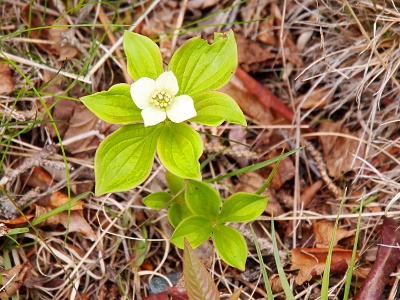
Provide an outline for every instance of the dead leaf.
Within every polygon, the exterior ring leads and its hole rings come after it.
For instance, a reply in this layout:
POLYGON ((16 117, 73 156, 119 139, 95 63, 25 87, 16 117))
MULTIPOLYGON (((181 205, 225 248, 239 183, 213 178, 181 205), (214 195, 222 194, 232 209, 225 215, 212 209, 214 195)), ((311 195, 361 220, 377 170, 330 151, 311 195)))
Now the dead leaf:
MULTIPOLYGON (((122 292, 121 291, 120 287, 116 284, 105 284, 100 287, 100 290, 97 296, 97 300, 116 300, 121 299, 122 292)), ((90 294, 89 297, 88 299, 90 299, 90 294)))
POLYGON ((238 46, 238 61, 242 68, 247 72, 256 72, 265 67, 271 65, 271 61, 276 59, 277 54, 273 52, 273 46, 259 43, 252 40, 246 38, 241 34, 235 34, 235 38, 238 46))
MULTIPOLYGON (((95 129, 98 119, 95 114, 90 111, 86 106, 82 105, 71 105, 71 101, 69 101, 69 105, 74 107, 72 112, 72 116, 69 120, 69 125, 64 135, 64 140, 83 134, 91 130, 95 129)), ((64 146, 66 150, 72 154, 83 152, 90 154, 96 150, 100 142, 98 138, 96 136, 80 140, 72 144, 64 146)))
MULTIPOLYGON (((272 179, 270 184, 270 188, 277 190, 282 187, 285 182, 293 178, 295 174, 295 168, 293 162, 290 157, 286 157, 281 159, 277 170, 272 179)), ((277 163, 272 163, 274 164, 269 165, 265 168, 262 169, 261 174, 266 180, 276 164, 277 163)), ((263 157, 263 160, 268 160, 277 157, 282 153, 278 150, 276 151, 271 151, 267 156, 263 157)))
MULTIPOLYGON (((313 276, 321 275, 323 273, 329 249, 325 248, 296 248, 292 250, 292 262, 293 264, 290 269, 295 270, 299 269, 299 273, 295 280, 296 284, 300 285, 307 281, 311 280, 313 276)), ((352 255, 352 250, 349 250, 337 248, 333 248, 331 263, 331 273, 341 273, 346 271, 347 267, 350 262, 352 255)), ((360 259, 359 258, 359 254, 357 251, 356 260, 360 259)))
POLYGON ((316 108, 320 108, 324 107, 332 102, 334 98, 334 95, 331 89, 326 87, 317 87, 310 93, 304 94, 297 97, 294 100, 297 108, 300 105, 301 110, 302 109, 316 108), (308 96, 305 98, 306 94, 308 96))
POLYGON ((12 77, 12 73, 9 64, 7 63, 2 59, 0 59, 0 94, 6 94, 10 93, 14 91, 14 83, 12 77))
POLYGON ((279 46, 279 45, 275 36, 274 19, 274 17, 270 17, 260 22, 259 27, 259 32, 260 32, 257 37, 257 39, 263 43, 268 44, 275 46, 279 46))
MULTIPOLYGON (((68 211, 64 211, 48 218, 39 224, 39 226, 55 226, 59 224, 63 225, 70 232, 79 232, 91 239, 92 241, 96 241, 96 236, 87 222, 83 216, 82 210, 71 210, 68 218, 68 211)), ((35 219, 36 219, 45 214, 53 210, 53 208, 49 207, 44 207, 35 205, 36 209, 36 215, 35 219)))
POLYGON ((24 283, 26 279, 32 276, 32 265, 27 261, 20 265, 14 267, 8 270, 2 271, 2 280, 1 284, 3 285, 1 289, 0 296, 0 300, 5 300, 12 297, 12 296, 24 283))
POLYGON ((302 193, 300 197, 300 201, 303 206, 304 209, 306 209, 314 198, 318 191, 320 191, 321 188, 323 184, 323 180, 319 180, 315 182, 312 185, 307 187, 302 193))
POLYGON ((400 263, 400 232, 398 229, 399 226, 396 220, 392 218, 383 217, 383 224, 381 232, 381 245, 379 246, 375 262, 371 270, 367 276, 361 287, 355 296, 353 300, 361 300, 365 299, 372 300, 380 300, 387 281, 390 275, 400 263))
MULTIPOLYGON (((70 28, 68 27, 53 27, 49 29, 48 35, 48 39, 51 41, 55 42, 55 44, 50 46, 57 51, 60 57, 57 61, 61 61, 71 59, 75 57, 79 52, 77 48, 71 45, 67 45, 61 46, 60 44, 62 40, 61 34, 66 32, 70 30, 70 28)), ((67 20, 63 17, 61 17, 61 18, 54 22, 53 22, 52 26, 57 26, 68 25, 68 24, 67 20)))
MULTIPOLYGON (((58 60, 61 61, 66 59, 70 59, 76 56, 79 52, 75 47, 70 45, 60 46, 61 39, 61 32, 69 31, 69 27, 54 27, 50 28, 46 28, 39 30, 33 30, 29 32, 33 38, 41 39, 54 42, 54 44, 48 44, 38 43, 37 45, 44 51, 49 54, 54 54, 60 56, 58 60)), ((33 28, 47 26, 55 26, 66 25, 68 24, 64 17, 62 17, 55 21, 54 17, 46 15, 45 17, 45 21, 43 21, 43 17, 41 13, 35 11, 29 12, 30 8, 30 2, 23 7, 22 12, 22 19, 26 26, 31 26, 28 28, 33 28)))
MULTIPOLYGON (((321 221, 313 223, 313 229, 315 236, 316 247, 319 248, 328 248, 330 244, 334 229, 334 224, 331 222, 324 220, 321 221)), ((334 247, 337 246, 338 242, 342 239, 353 236, 356 234, 354 232, 350 232, 342 228, 337 228, 336 233, 334 240, 334 247)))
MULTIPOLYGON (((52 193, 49 203, 51 205, 49 206, 58 207, 68 202, 69 200, 68 196, 60 191, 56 191, 52 193)), ((84 204, 82 201, 78 201, 74 203, 74 205, 69 209, 74 210, 83 210, 84 206, 84 204)))
POLYGON ((27 223, 27 219, 29 220, 35 217, 35 215, 33 214, 28 214, 26 215, 17 217, 17 218, 6 220, 8 219, 0 219, 0 222, 12 225, 27 223))
POLYGON ((324 159, 330 176, 334 178, 339 178, 346 172, 350 171, 355 168, 361 166, 362 162, 355 158, 356 153, 359 156, 364 157, 365 147, 363 144, 358 152, 359 142, 356 140, 336 135, 334 133, 339 133, 348 135, 352 135, 346 127, 342 126, 342 122, 323 122, 318 130, 321 132, 333 133, 325 136, 321 136, 320 138, 323 149, 324 159))
MULTIPOLYGON (((55 183, 52 177, 48 172, 41 167, 34 167, 32 172, 30 173, 28 178, 25 174, 21 177, 25 179, 27 185, 34 187, 38 187, 42 191, 46 191, 50 187, 54 185, 55 183)), ((62 192, 57 190, 57 191, 52 192, 50 199, 46 198, 46 206, 50 205, 54 208, 63 205, 69 201, 68 196, 62 192)), ((71 210, 82 210, 84 205, 83 202, 80 201, 75 203, 71 210)))

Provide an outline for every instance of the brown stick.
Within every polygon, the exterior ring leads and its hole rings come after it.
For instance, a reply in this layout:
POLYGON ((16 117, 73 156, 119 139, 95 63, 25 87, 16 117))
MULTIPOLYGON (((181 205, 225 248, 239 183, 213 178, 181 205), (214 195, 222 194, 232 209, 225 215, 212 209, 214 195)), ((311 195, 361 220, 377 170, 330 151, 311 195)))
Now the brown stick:
MULTIPOLYGON (((294 116, 294 112, 288 107, 277 97, 269 90, 263 86, 256 80, 248 74, 242 68, 238 67, 235 74, 238 78, 242 80, 247 89, 256 96, 263 105, 267 108, 271 108, 282 115, 286 119, 293 122, 294 116)), ((310 132, 314 132, 313 128, 308 128, 307 131, 310 132)), ((308 125, 306 122, 302 122, 302 124, 308 125)))

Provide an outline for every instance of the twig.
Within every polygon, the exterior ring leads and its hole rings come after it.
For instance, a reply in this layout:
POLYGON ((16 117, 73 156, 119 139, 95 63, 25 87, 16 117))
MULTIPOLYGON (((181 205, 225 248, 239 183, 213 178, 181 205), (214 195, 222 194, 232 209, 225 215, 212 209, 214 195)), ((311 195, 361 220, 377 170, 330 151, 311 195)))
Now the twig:
MULTIPOLYGON (((240 79, 241 79, 244 84, 249 91, 254 94, 265 107, 274 109, 277 112, 281 114, 284 118, 288 120, 293 121, 295 115, 293 111, 288 107, 277 97, 273 93, 263 86, 256 80, 246 73, 242 68, 238 67, 235 74, 240 79)), ((312 128, 307 128, 306 131, 310 132, 314 132, 312 128)), ((307 125, 304 121, 301 123, 307 125)))
POLYGON ((90 84, 91 84, 91 80, 86 78, 82 76, 79 76, 75 74, 67 72, 54 68, 46 66, 18 56, 9 53, 2 51, 4 52, 0 52, 0 55, 3 57, 7 60, 12 60, 17 62, 23 64, 35 67, 41 69, 53 72, 71 78, 90 84))
POLYGON ((29 169, 35 166, 39 166, 43 161, 45 159, 49 156, 56 151, 55 146, 53 145, 48 145, 31 157, 24 160, 24 161, 19 167, 8 174, 5 175, 0 181, 0 186, 4 187, 8 182, 14 179, 21 174, 25 172, 29 169))
POLYGON ((173 52, 176 46, 176 44, 179 32, 179 29, 182 25, 184 17, 187 7, 188 0, 184 0, 181 5, 181 9, 176 23, 176 28, 173 33, 173 36, 171 44, 171 52, 173 52))
MULTIPOLYGON (((130 84, 132 83, 132 79, 131 78, 127 72, 127 68, 125 60, 122 58, 123 56, 119 48, 116 48, 115 51, 117 55, 119 63, 125 79, 126 84, 130 84)), ((107 16, 101 6, 99 8, 99 18, 101 22, 105 25, 110 23, 110 22, 107 16)), ((106 32, 109 39, 112 45, 116 43, 115 37, 112 32, 110 26, 109 26, 107 27, 106 28, 106 32)))

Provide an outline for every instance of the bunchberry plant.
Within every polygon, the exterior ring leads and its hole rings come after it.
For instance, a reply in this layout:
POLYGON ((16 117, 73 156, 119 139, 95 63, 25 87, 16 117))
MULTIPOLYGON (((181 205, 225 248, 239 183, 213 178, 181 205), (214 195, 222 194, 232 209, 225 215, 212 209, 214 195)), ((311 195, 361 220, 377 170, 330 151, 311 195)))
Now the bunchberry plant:
POLYGON ((229 264, 243 270, 247 256, 247 247, 244 239, 239 232, 224 224, 230 222, 247 222, 252 221, 260 215, 264 210, 269 197, 246 193, 237 193, 231 196, 223 202, 221 207, 222 201, 216 190, 206 183, 192 180, 184 180, 176 177, 172 174, 167 174, 167 181, 171 194, 162 191, 154 193, 146 197, 143 201, 147 206, 158 209, 169 206, 168 217, 171 224, 176 228, 170 241, 183 250, 184 242, 184 238, 187 238, 192 247, 196 247, 212 236, 217 251, 223 260, 229 264))
POLYGON ((156 209, 168 208, 168 219, 170 223, 173 227, 177 227, 183 220, 193 214, 186 203, 185 198, 185 180, 167 171, 166 174, 166 180, 170 193, 163 191, 153 193, 147 196, 143 201, 144 204, 151 208, 156 209))
POLYGON ((215 90, 223 86, 229 81, 237 66, 237 47, 233 32, 229 31, 225 33, 215 33, 212 45, 198 37, 190 39, 174 53, 165 71, 158 45, 147 37, 129 32, 124 33, 124 48, 127 58, 127 71, 135 82, 131 85, 125 84, 116 84, 106 91, 83 97, 81 101, 100 118, 111 123, 122 124, 123 126, 105 139, 100 145, 95 156, 96 195, 128 190, 143 182, 150 173, 156 151, 164 167, 174 175, 187 179, 201 180, 200 166, 198 160, 203 151, 202 142, 197 132, 183 121, 187 120, 210 126, 218 126, 224 121, 246 125, 244 115, 234 100, 229 96, 215 90))

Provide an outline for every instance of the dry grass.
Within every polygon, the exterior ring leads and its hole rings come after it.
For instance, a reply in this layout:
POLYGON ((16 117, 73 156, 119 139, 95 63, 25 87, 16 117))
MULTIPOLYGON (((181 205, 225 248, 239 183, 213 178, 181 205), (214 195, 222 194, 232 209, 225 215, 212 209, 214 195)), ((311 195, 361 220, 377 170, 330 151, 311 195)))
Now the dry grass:
MULTIPOLYGON (((277 6, 282 22, 271 27, 277 39, 276 58, 259 70, 257 78, 290 107, 296 107, 293 123, 280 126, 288 138, 265 139, 280 134, 273 124, 251 125, 243 136, 245 142, 255 146, 255 151, 251 153, 238 149, 212 160, 203 173, 204 178, 211 178, 237 168, 240 163, 252 163, 249 159, 276 148, 306 146, 304 153, 312 163, 324 156, 318 137, 337 138, 354 141, 349 147, 355 147, 353 159, 347 168, 354 170, 340 177, 328 177, 325 163, 317 164, 326 182, 309 207, 302 206, 301 192, 318 177, 308 170, 307 163, 297 154, 293 159, 295 173, 293 178, 271 193, 281 204, 285 212, 274 219, 280 222, 281 250, 309 246, 303 237, 311 220, 334 219, 340 202, 334 192, 348 188, 341 226, 354 231, 357 214, 349 214, 363 200, 375 195, 379 198, 363 213, 360 246, 368 255, 368 249, 377 239, 373 230, 384 214, 399 218, 400 172, 400 101, 398 68, 400 64, 399 12, 392 1, 333 1, 280 1, 277 6), (334 97, 331 103, 306 109, 299 108, 320 86, 328 90, 319 102, 323 103, 325 98, 334 97), (318 130, 319 122, 327 119, 338 121, 348 130, 344 132, 318 130), (288 33, 300 51, 303 67, 296 66, 290 59, 292 54, 287 45, 288 33), (315 125, 316 132, 304 134, 300 124, 303 120, 315 125), (291 238, 284 235, 289 223, 293 229, 291 238)), ((96 5, 82 21, 78 10, 66 14, 67 24, 99 24, 91 27, 78 27, 72 46, 80 48, 85 53, 65 60, 38 47, 39 42, 57 46, 60 41, 33 37, 28 31, 0 39, 1 50, 14 64, 14 93, 0 96, 0 113, 2 118, 0 132, 3 183, 6 189, 15 195, 22 196, 35 189, 27 184, 27 175, 21 178, 22 171, 29 174, 34 165, 50 164, 56 186, 41 187, 33 197, 24 201, 40 202, 57 188, 75 195, 93 188, 93 153, 99 140, 117 128, 96 120, 90 130, 69 138, 64 144, 78 147, 82 141, 93 138, 93 142, 74 154, 71 147, 64 156, 71 167, 67 177, 61 150, 56 144, 56 151, 30 165, 23 164, 25 159, 33 156, 50 142, 59 143, 65 136, 52 133, 50 129, 39 122, 47 114, 47 120, 51 119, 42 104, 60 106, 64 96, 77 98, 86 94, 108 89, 112 84, 128 81, 121 46, 123 29, 137 30, 143 34, 165 36, 164 32, 198 20, 239 1, 223 1, 208 8, 190 8, 191 3, 160 0, 151 4, 147 1, 136 3, 133 9, 128 2, 115 2, 116 11, 111 5, 96 5), (60 96, 60 98, 32 93, 33 88, 60 96), (12 123, 36 120, 36 125, 12 123), (55 79, 48 71, 61 70, 55 79), (144 21, 132 23, 132 14, 144 21), (20 173, 10 175, 23 165, 20 173)), ((79 232, 67 232, 62 225, 38 228, 39 236, 33 231, 18 236, 18 242, 25 247, 11 247, 5 239, 1 241, 1 250, 15 266, 29 260, 38 279, 28 288, 20 289, 20 297, 27 299, 119 299, 140 299, 146 296, 151 278, 181 271, 182 265, 179 252, 168 241, 173 229, 167 222, 165 211, 156 212, 142 205, 140 200, 151 192, 166 189, 163 167, 156 160, 152 174, 142 185, 128 192, 86 198, 83 215, 94 232, 95 241, 79 232)), ((271 1, 251 0, 203 22, 198 26, 238 21, 249 21, 267 17, 271 12, 271 1)), ((232 28, 250 39, 256 39, 264 30, 259 22, 246 24, 209 27, 182 34, 159 43, 165 60, 169 60, 172 51, 189 37, 232 28)), ((0 3, 2 21, 0 27, 4 36, 27 28, 22 19, 22 9, 28 2, 5 0, 0 3)), ((222 292, 229 294, 240 284, 212 251, 209 255, 210 269, 222 292)), ((58 17, 67 10, 76 7, 76 3, 55 2, 47 7, 35 2, 32 7, 31 18, 46 14, 45 20, 58 17)), ((318 283, 308 286, 298 286, 293 288, 296 299, 310 299, 319 293, 318 283)), ((223 125, 216 129, 195 128, 228 138, 236 126, 223 125)), ((230 180, 216 186, 224 198, 234 190, 237 182, 230 180)), ((210 152, 220 151, 220 140, 205 139, 210 152)), ((245 287, 241 299, 258 299, 252 287, 245 287)), ((256 266, 251 282, 263 289, 256 266)), ((269 217, 265 215, 259 219, 267 229, 269 217)), ((391 288, 394 292, 398 286, 398 279, 391 288)), ((249 258, 249 267, 258 265, 249 258)), ((338 289, 333 291, 340 300, 338 289)), ((249 120, 259 122, 250 115, 249 120)), ((256 256, 252 249, 250 256, 256 256)))

